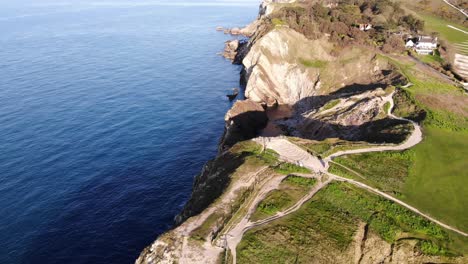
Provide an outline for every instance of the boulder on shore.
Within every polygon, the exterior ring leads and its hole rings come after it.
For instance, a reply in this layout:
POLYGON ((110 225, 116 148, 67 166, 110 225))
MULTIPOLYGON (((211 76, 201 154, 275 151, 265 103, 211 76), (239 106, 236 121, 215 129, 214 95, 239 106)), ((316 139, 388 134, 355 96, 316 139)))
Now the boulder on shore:
POLYGON ((235 39, 236 40, 230 40, 225 42, 225 48, 222 56, 232 61, 234 61, 235 57, 236 57, 237 51, 239 47, 239 40, 235 39))
POLYGON ((241 29, 237 27, 233 27, 235 28, 230 29, 230 34, 233 35, 240 35, 241 33, 241 29))

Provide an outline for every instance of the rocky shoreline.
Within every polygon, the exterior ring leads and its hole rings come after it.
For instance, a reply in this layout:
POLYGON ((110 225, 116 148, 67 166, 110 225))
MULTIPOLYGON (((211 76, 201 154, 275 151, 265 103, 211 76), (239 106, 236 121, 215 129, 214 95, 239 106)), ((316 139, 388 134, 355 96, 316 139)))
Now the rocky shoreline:
MULTIPOLYGON (((268 122, 267 109, 267 104, 256 102, 248 99, 236 101, 224 117, 225 125, 219 144, 217 157, 205 165, 200 175, 196 177, 191 197, 182 211, 175 219, 176 226, 181 224, 188 218, 198 213, 210 204, 205 201, 201 202, 199 198, 204 196, 203 193, 217 193, 223 190, 228 179, 220 179, 219 173, 213 171, 219 168, 217 166, 211 166, 233 146, 239 142, 251 139, 257 136, 260 131, 267 126, 268 122), (209 174, 219 182, 215 186, 206 187, 205 184, 209 174)), ((246 38, 241 40, 237 39, 226 41, 223 56, 234 64, 242 65, 242 69, 240 75, 240 85, 246 84, 248 80, 246 66, 242 63, 256 40, 261 37, 257 34, 263 31, 261 21, 265 14, 266 3, 265 2, 260 5, 259 17, 252 23, 241 29, 237 28, 227 29, 220 27, 215 28, 218 31, 222 31, 226 34, 230 34, 234 36, 241 35, 246 38)), ((215 198, 209 198, 208 201, 212 202, 215 198)))
MULTIPOLYGON (((268 117, 266 111, 267 105, 248 100, 237 100, 232 108, 225 114, 225 128, 219 143, 218 154, 216 158, 206 163, 200 174, 195 177, 191 197, 182 210, 175 218, 175 224, 174 228, 179 226, 189 218, 201 212, 205 209, 218 197, 219 197, 229 182, 229 176, 234 170, 240 166, 243 161, 230 155, 227 151, 238 142, 254 138, 260 130, 266 127, 268 122, 268 117)), ((268 7, 271 2, 267 0, 262 2, 259 8, 259 16, 255 21, 243 28, 234 28, 230 29, 218 26, 215 30, 235 36, 242 35, 246 39, 234 39, 225 42, 225 47, 222 56, 229 60, 234 64, 243 65, 240 75, 240 84, 245 85, 248 79, 247 70, 242 63, 253 44, 263 33, 269 30, 261 21, 272 10, 268 7)), ((136 261, 136 263, 165 263, 164 252, 167 248, 161 252, 156 252, 152 249, 159 243, 157 242, 144 250, 136 261), (153 254, 160 255, 159 258, 153 254)), ((169 261, 173 257, 168 257, 169 261)))

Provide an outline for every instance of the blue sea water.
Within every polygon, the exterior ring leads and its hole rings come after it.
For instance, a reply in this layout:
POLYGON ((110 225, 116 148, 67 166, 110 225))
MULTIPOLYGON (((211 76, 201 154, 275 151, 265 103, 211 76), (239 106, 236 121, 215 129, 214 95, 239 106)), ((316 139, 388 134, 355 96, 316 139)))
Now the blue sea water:
POLYGON ((230 105, 225 96, 229 89, 238 86, 239 68, 217 55, 229 37, 214 30, 217 25, 243 26, 256 17, 257 1, 180 2, 130 1, 56 1, 25 1, 0 3, 0 120, 0 263, 132 263, 146 245, 171 226, 173 219, 190 195, 193 179, 206 161, 214 157, 224 124, 223 117, 230 105))

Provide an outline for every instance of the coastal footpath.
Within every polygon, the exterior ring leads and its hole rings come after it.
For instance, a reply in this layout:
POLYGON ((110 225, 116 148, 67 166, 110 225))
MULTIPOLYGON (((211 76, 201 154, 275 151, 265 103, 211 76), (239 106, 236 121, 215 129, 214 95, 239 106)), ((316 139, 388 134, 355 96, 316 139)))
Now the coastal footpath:
POLYGON ((468 129, 468 101, 460 88, 425 64, 417 63, 405 53, 403 40, 395 32, 423 32, 418 19, 407 14, 399 4, 387 1, 282 1, 266 0, 261 4, 258 19, 239 31, 250 39, 242 42, 235 40, 226 43, 225 54, 233 63, 242 64, 241 82, 244 86, 246 100, 237 101, 225 116, 225 130, 221 140, 217 157, 207 163, 195 180, 191 197, 177 218, 175 227, 163 234, 142 252, 135 263, 468 263, 468 232, 464 180, 467 176, 463 169, 468 129), (374 25, 376 29, 360 30, 360 22, 374 25))

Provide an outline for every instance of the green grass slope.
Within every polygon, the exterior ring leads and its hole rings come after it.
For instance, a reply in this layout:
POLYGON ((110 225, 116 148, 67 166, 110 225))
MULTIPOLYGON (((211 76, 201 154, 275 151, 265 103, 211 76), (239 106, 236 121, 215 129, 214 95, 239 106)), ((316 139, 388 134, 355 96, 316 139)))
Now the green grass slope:
POLYGON ((354 253, 350 247, 359 223, 364 222, 368 223, 369 231, 377 234, 387 242, 394 243, 401 239, 410 238, 420 240, 415 249, 423 254, 451 256, 466 252, 466 248, 460 248, 459 244, 466 244, 466 239, 450 233, 408 210, 390 201, 346 183, 336 183, 331 184, 317 194, 299 210, 292 214, 262 227, 247 232, 237 249, 237 259, 239 263, 347 263, 354 253))
POLYGON ((423 143, 415 147, 414 152, 414 160, 409 173, 409 176, 403 189, 407 201, 429 213, 438 219, 442 219, 448 223, 456 226, 464 231, 468 231, 468 173, 467 169, 468 147, 468 133, 464 132, 454 132, 436 128, 428 128, 426 131, 426 137, 423 143))
POLYGON ((254 221, 266 218, 286 209, 292 206, 299 200, 309 192, 311 188, 315 185, 316 179, 311 178, 307 178, 291 175, 283 180, 280 185, 278 189, 272 191, 266 196, 264 200, 259 203, 254 213, 249 220, 254 221))
POLYGON ((468 155, 468 112, 466 95, 457 88, 433 78, 411 65, 396 64, 415 86, 402 90, 406 95, 406 99, 397 101, 395 114, 400 116, 417 117, 422 110, 427 114, 423 122, 424 138, 422 142, 410 150, 402 152, 372 153, 352 155, 334 160, 343 166, 333 165, 331 169, 334 173, 347 177, 351 177, 377 187, 396 196, 423 211, 446 223, 454 226, 464 231, 468 231, 468 172, 466 168, 466 162, 468 155))

